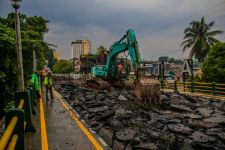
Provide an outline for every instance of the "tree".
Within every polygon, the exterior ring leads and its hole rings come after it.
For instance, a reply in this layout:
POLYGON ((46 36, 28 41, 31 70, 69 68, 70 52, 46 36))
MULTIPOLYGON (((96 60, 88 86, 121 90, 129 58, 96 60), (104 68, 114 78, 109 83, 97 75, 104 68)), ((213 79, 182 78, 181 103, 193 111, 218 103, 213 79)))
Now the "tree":
POLYGON ((159 57, 159 62, 168 62, 169 58, 168 56, 163 56, 159 57))
POLYGON ((73 66, 71 62, 67 60, 60 60, 56 62, 53 67, 53 73, 71 73, 73 70, 73 66))
POLYGON ((101 56, 100 57, 100 63, 101 65, 105 65, 106 63, 107 53, 107 49, 103 46, 99 46, 101 47, 97 48, 97 55, 101 56))
MULTIPOLYGON (((14 13, 10 13, 6 18, 0 18, 0 76, 0 119, 2 115, 2 107, 11 100, 13 99, 13 94, 16 90, 17 86, 17 61, 16 46, 15 48, 16 42, 14 13)), ((48 30, 47 26, 48 20, 47 20, 40 16, 38 17, 36 16, 30 17, 23 14, 20 14, 22 44, 23 58, 23 62, 24 74, 25 82, 31 79, 32 70, 32 52, 34 48, 36 52, 37 68, 40 69, 45 65, 45 51, 49 50, 48 43, 44 42, 44 35, 48 30)))
POLYGON ((208 82, 212 82, 225 83, 225 61, 224 63, 225 57, 225 43, 221 43, 219 42, 209 50, 209 52, 208 56, 203 65, 203 80, 208 82))
POLYGON ((170 58, 168 62, 171 63, 175 63, 177 61, 173 58, 170 58))
POLYGON ((211 46, 213 46, 218 40, 214 38, 215 35, 223 33, 223 31, 216 30, 212 31, 211 31, 214 24, 214 21, 210 22, 209 24, 205 23, 205 20, 203 16, 200 21, 193 21, 190 23, 190 27, 185 28, 184 31, 184 40, 181 45, 182 47, 183 45, 183 51, 184 51, 189 48, 191 48, 190 52, 189 57, 195 57, 199 62, 203 62, 204 58, 208 56, 207 55, 211 46))
POLYGON ((3 24, 0 22, 0 67, 0 120, 3 115, 4 115, 3 108, 7 102, 5 99, 7 99, 9 102, 11 98, 12 100, 13 95, 11 94, 16 90, 17 84, 17 67, 15 61, 16 63, 16 57, 15 42, 16 44, 15 37, 15 33, 13 30, 13 29, 7 27, 3 24))
POLYGON ((97 48, 97 54, 99 55, 103 55, 107 54, 107 49, 103 46, 99 46, 99 48, 97 48))
POLYGON ((53 53, 54 49, 48 49, 50 48, 46 49, 45 54, 45 59, 48 60, 48 67, 52 69, 53 69, 53 67, 57 60, 54 58, 54 54, 53 53))

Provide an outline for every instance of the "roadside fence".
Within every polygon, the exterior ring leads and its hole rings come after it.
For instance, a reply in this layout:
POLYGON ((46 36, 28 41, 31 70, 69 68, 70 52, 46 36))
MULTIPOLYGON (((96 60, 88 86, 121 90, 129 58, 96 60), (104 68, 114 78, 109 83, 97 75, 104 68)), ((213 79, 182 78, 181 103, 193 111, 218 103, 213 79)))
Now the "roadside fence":
POLYGON ((6 150, 4 149, 11 150, 15 150, 13 149, 19 150, 23 150, 24 148, 24 142, 25 132, 36 132, 36 130, 32 122, 32 114, 36 114, 36 108, 37 104, 34 89, 34 87, 29 87, 28 90, 21 92, 15 92, 15 107, 10 110, 9 111, 6 115, 5 118, 5 131, 2 136, 0 140, 0 150, 6 150))
POLYGON ((213 95, 220 96, 225 96, 225 84, 218 83, 214 82, 209 83, 201 82, 189 82, 171 81, 161 80, 161 87, 166 89, 170 89, 176 92, 183 92, 200 93, 213 95))

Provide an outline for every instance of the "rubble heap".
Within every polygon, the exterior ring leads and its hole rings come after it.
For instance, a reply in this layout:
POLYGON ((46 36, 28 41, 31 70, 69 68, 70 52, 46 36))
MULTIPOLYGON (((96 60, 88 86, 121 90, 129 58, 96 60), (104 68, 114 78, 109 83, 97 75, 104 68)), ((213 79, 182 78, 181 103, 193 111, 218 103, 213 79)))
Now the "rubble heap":
POLYGON ((173 93, 163 93, 161 97, 162 101, 160 105, 156 106, 146 106, 138 102, 132 90, 127 90, 115 89, 112 87, 108 90, 100 91, 76 85, 72 85, 62 84, 62 85, 55 87, 63 97, 86 122, 92 130, 96 131, 113 149, 120 150, 124 149, 127 150, 135 149, 140 150, 152 150, 165 149, 178 150, 183 149, 214 150, 225 149, 225 102, 211 99, 206 99, 199 97, 186 96, 173 93))

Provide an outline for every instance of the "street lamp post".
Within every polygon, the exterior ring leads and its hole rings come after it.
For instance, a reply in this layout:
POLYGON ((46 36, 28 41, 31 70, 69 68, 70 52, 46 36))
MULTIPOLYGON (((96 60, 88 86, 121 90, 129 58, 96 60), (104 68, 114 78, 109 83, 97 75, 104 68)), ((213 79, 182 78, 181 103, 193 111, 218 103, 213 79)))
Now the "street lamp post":
POLYGON ((16 37, 16 41, 17 57, 18 73, 18 90, 20 91, 24 91, 24 80, 23 67, 22 50, 21 38, 20 25, 20 20, 18 10, 20 6, 20 2, 23 0, 10 0, 12 6, 15 10, 15 21, 16 37))
POLYGON ((32 56, 33 60, 33 64, 32 62, 33 68, 33 72, 37 71, 36 70, 36 58, 35 47, 36 47, 33 43, 32 48, 33 46, 33 58, 32 56))

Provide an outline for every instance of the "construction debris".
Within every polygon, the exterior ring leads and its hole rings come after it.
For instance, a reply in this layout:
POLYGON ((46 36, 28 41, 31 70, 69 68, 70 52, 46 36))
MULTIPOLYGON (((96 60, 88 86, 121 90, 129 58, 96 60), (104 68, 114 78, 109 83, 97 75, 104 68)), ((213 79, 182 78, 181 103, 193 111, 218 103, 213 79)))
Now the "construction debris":
POLYGON ((104 90, 102 91, 76 85, 69 85, 64 83, 60 85, 54 86, 57 90, 89 126, 93 130, 97 132, 112 148, 118 150, 122 149, 129 150, 135 149, 140 150, 154 150, 163 149, 167 150, 171 149, 176 150, 190 149, 219 150, 225 149, 225 104, 223 101, 187 96, 171 93, 162 93, 161 104, 157 106, 146 106, 140 103, 132 90, 124 90, 113 88, 113 87, 108 90, 104 90), (170 99, 174 99, 171 102, 170 99))

